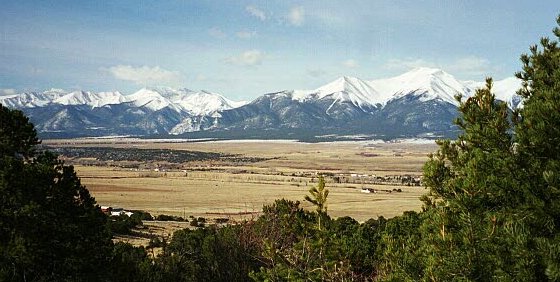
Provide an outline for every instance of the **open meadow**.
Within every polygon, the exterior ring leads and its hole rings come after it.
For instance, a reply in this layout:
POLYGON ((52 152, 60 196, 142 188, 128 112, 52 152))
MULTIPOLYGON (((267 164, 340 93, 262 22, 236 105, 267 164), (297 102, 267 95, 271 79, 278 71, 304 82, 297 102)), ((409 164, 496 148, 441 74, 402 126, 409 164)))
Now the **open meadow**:
POLYGON ((310 207, 303 199, 311 187, 317 184, 318 174, 325 175, 326 187, 331 191, 327 202, 329 214, 334 217, 349 216, 361 221, 380 216, 392 217, 408 210, 420 210, 421 204, 419 197, 426 191, 418 182, 428 154, 436 149, 435 143, 417 142, 384 143, 371 141, 321 143, 304 143, 285 141, 235 141, 173 142, 126 139, 76 139, 72 140, 47 140, 43 143, 52 148, 76 148, 101 147, 116 151, 127 148, 154 150, 192 151, 218 153, 231 156, 175 163, 163 160, 130 161, 121 159, 101 161, 97 158, 63 156, 65 161, 75 165, 77 173, 100 205, 147 211, 153 214, 167 214, 185 217, 226 218, 233 220, 258 216, 263 206, 281 198, 301 201, 304 207, 310 207))

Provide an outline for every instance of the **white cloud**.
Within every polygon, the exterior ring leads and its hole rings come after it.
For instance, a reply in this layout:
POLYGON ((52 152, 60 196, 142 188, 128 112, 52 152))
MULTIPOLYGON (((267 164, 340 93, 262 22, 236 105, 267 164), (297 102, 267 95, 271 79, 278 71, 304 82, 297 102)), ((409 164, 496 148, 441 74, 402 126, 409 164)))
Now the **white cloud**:
POLYGON ((247 6, 246 9, 247 12, 253 16, 261 20, 261 21, 265 21, 267 17, 266 16, 265 12, 261 10, 254 6, 247 6))
POLYGON ((255 36, 256 36, 256 31, 252 31, 244 30, 236 33, 236 35, 238 38, 245 39, 249 39, 255 36))
POLYGON ((17 94, 15 89, 8 88, 10 89, 0 89, 0 96, 13 95, 17 94))
POLYGON ((356 61, 352 59, 350 59, 343 61, 342 64, 344 67, 351 68, 357 68, 359 66, 357 62, 356 61))
POLYGON ((222 30, 216 27, 214 27, 210 29, 209 28, 208 33, 213 37, 222 39, 225 38, 227 36, 222 30))
POLYGON ((255 50, 249 50, 244 52, 237 56, 230 57, 225 60, 226 63, 234 64, 238 65, 249 66, 260 65, 265 57, 263 52, 259 50, 253 49, 255 50))
POLYGON ((157 83, 176 84, 180 84, 180 76, 179 72, 166 70, 158 66, 152 67, 147 66, 135 67, 127 65, 118 65, 109 68, 108 71, 116 78, 122 80, 129 81, 133 82, 137 84, 144 85, 157 83))
POLYGON ((299 6, 295 7, 293 7, 290 11, 287 17, 288 20, 292 25, 297 26, 301 26, 303 23, 305 19, 305 12, 303 7, 299 6))

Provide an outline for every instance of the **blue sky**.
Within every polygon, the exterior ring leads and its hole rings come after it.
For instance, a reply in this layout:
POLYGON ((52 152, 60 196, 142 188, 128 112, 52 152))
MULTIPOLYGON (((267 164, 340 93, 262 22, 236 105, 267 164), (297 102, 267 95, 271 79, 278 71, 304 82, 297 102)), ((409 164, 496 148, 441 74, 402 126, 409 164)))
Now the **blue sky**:
POLYGON ((248 100, 265 93, 289 89, 313 89, 344 75, 370 80, 396 75, 418 66, 439 67, 460 79, 483 80, 486 75, 502 80, 520 69, 519 56, 544 36, 551 36, 556 17, 560 12, 560 1, 485 1, 189 1, 98 0, 90 1, 14 1, 0 0, 0 94, 55 88, 101 91, 119 90, 127 95, 145 86, 185 87, 195 90, 203 89, 220 93, 234 100, 248 100))

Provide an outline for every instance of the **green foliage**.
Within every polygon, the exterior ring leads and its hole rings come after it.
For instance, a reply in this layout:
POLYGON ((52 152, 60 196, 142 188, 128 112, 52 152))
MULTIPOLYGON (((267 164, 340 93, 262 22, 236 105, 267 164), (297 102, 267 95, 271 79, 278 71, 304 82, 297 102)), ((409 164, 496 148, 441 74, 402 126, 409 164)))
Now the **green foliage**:
MULTIPOLYGON (((554 33, 556 40, 541 38, 540 47, 536 45, 530 47, 530 54, 522 54, 523 71, 516 74, 523 82, 523 87, 518 93, 525 98, 523 108, 516 117, 516 124, 515 131, 517 138, 519 157, 518 162, 523 168, 522 177, 529 180, 525 184, 530 193, 531 214, 533 214, 533 220, 529 227, 533 237, 537 237, 539 252, 547 278, 553 281, 560 281, 560 277, 558 253, 550 250, 558 250, 560 233, 560 98, 560 51, 558 40, 560 36, 560 28, 556 26, 554 33)), ((560 26, 560 16, 557 21, 560 26)))
POLYGON ((158 221, 188 221, 182 217, 178 216, 169 215, 159 214, 161 215, 157 215, 154 219, 158 221))
MULTIPOLYGON (((423 198, 425 211, 420 231, 421 252, 418 256, 424 256, 422 275, 425 279, 444 281, 459 279, 492 281, 497 280, 518 280, 529 281, 542 279, 542 269, 535 249, 531 226, 539 218, 539 214, 534 212, 534 204, 539 201, 532 189, 533 184, 523 174, 524 168, 520 161, 519 148, 514 146, 511 125, 506 105, 496 101, 491 91, 492 81, 488 78, 486 88, 478 90, 474 96, 461 103, 460 108, 461 116, 456 122, 463 132, 456 141, 439 141, 439 151, 431 156, 424 168, 424 182, 429 191, 428 195, 423 198)), ((406 274, 416 273, 412 271, 406 274)))
POLYGON ((255 259, 251 244, 244 244, 244 240, 240 240, 242 228, 238 226, 228 226, 221 228, 202 228, 194 230, 185 229, 175 232, 172 239, 165 249, 163 255, 156 260, 154 267, 158 277, 152 277, 154 281, 247 281, 249 272, 258 269, 259 263, 255 259))
POLYGON ((115 282, 120 281, 151 281, 152 263, 146 251, 143 247, 135 247, 128 243, 119 242, 114 245, 110 265, 113 270, 113 272, 110 280, 115 282))
POLYGON ((206 223, 206 219, 202 217, 198 217, 198 218, 193 217, 190 222, 190 226, 197 227, 204 227, 206 223))
POLYGON ((420 239, 421 241, 420 227, 422 223, 422 215, 415 212, 406 212, 401 216, 396 217, 384 222, 383 232, 377 233, 381 238, 376 241, 377 250, 378 254, 377 259, 379 275, 388 281, 417 281, 421 280, 425 266, 423 259, 423 255, 420 249, 420 239))
POLYGON ((309 202, 315 206, 318 214, 326 213, 327 212, 327 208, 326 203, 329 192, 329 190, 325 188, 325 184, 324 179, 322 175, 319 176, 319 181, 317 187, 312 187, 309 191, 310 195, 305 195, 305 200, 309 202))
POLYGON ((40 144, 35 130, 33 124, 29 122, 29 118, 24 115, 20 110, 11 110, 5 107, 0 104, 0 158, 7 156, 21 156, 27 159, 34 156, 36 145, 40 144))
POLYGON ((113 234, 118 234, 127 235, 132 234, 132 229, 138 226, 142 225, 141 215, 133 216, 129 216, 122 214, 118 216, 111 216, 107 222, 107 227, 109 231, 113 234))
POLYGON ((299 200, 295 202, 283 199, 281 200, 276 200, 274 204, 263 207, 263 215, 259 217, 254 227, 255 232, 260 244, 260 251, 266 266, 261 267, 260 271, 252 274, 253 279, 258 281, 269 280, 276 281, 294 278, 295 277, 301 277, 301 270, 295 264, 300 261, 301 255, 301 251, 296 249, 301 247, 304 238, 308 238, 313 225, 315 222, 315 216, 301 208, 299 200))
MULTIPOLYGON (((456 141, 439 141, 439 149, 424 166, 424 182, 430 193, 423 198, 424 205, 419 224, 419 233, 411 232, 416 224, 411 225, 404 234, 392 227, 399 219, 391 220, 387 225, 384 251, 383 278, 387 280, 476 281, 560 281, 559 245, 560 231, 560 193, 558 189, 560 181, 560 85, 560 51, 558 42, 543 38, 540 47, 534 46, 530 47, 531 55, 522 55, 523 71, 516 75, 523 80, 523 88, 518 92, 524 99, 524 107, 511 117, 505 104, 497 102, 491 92, 492 81, 488 78, 486 88, 478 90, 474 96, 461 103, 459 110, 461 115, 456 123, 463 132, 456 141)), ((556 28, 553 33, 560 38, 560 29, 556 28)))
POLYGON ((112 245, 110 234, 105 229, 106 217, 100 210, 86 188, 82 186, 72 167, 63 165, 55 156, 49 153, 35 154, 35 147, 39 142, 32 124, 18 111, 11 110, 0 106, 0 277, 0 281, 28 280, 63 281, 100 280, 107 276, 105 269, 109 259, 112 245))
POLYGON ((372 280, 376 272, 376 264, 380 256, 376 248, 386 221, 382 218, 378 220, 371 220, 364 224, 360 224, 351 218, 345 217, 332 220, 326 212, 327 191, 324 187, 324 182, 320 179, 318 187, 310 190, 311 196, 305 198, 316 206, 315 212, 304 211, 299 205, 301 203, 285 200, 277 200, 273 205, 262 208, 264 213, 257 221, 255 228, 257 237, 262 241, 261 252, 265 266, 261 267, 260 271, 252 273, 251 277, 257 281, 297 281, 304 280, 317 281, 372 280))
POLYGON ((381 248, 379 248, 386 225, 388 221, 382 217, 375 219, 371 219, 361 224, 348 217, 343 217, 335 219, 330 226, 329 231, 333 239, 330 245, 336 245, 336 253, 333 253, 336 259, 349 262, 349 266, 350 276, 355 280, 370 280, 377 276, 379 271, 379 263, 382 257, 381 248))
POLYGON ((130 216, 137 220, 144 221, 150 221, 154 220, 153 216, 148 212, 139 210, 132 210, 133 214, 134 215, 130 216))
POLYGON ((462 115, 456 122, 463 132, 456 141, 441 141, 439 151, 426 163, 424 177, 429 193, 424 199, 426 213, 422 229, 422 241, 424 252, 430 254, 425 261, 424 275, 443 281, 451 280, 459 277, 476 280, 487 280, 518 277, 512 265, 503 263, 508 259, 508 245, 514 243, 508 240, 507 226, 522 219, 524 214, 518 209, 523 199, 523 192, 515 189, 520 187, 514 174, 517 169, 506 104, 497 102, 491 92, 492 82, 489 78, 485 89, 478 89, 474 96, 461 103, 459 109, 462 115))
POLYGON ((160 239, 160 238, 156 236, 151 238, 150 237, 150 242, 149 242, 147 247, 148 249, 159 248, 163 248, 167 246, 167 241, 164 239, 160 239))

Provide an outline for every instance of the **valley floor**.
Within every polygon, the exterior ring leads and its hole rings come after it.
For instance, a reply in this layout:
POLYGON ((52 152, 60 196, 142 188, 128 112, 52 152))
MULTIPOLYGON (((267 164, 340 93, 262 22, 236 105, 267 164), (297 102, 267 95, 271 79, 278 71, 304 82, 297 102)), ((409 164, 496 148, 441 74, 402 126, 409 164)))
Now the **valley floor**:
POLYGON ((421 186, 412 186, 403 179, 419 179, 428 154, 436 149, 435 144, 407 142, 383 143, 366 141, 325 143, 305 143, 278 141, 254 142, 239 141, 186 143, 176 142, 144 142, 122 139, 114 140, 96 140, 94 144, 86 140, 46 140, 44 144, 54 147, 97 147, 183 150, 237 154, 266 160, 249 163, 231 163, 213 160, 192 162, 171 165, 164 162, 149 162, 138 168, 131 168, 123 163, 106 162, 100 166, 84 166, 80 159, 66 159, 67 162, 75 164, 77 173, 100 205, 147 211, 153 214, 168 214, 186 217, 225 218, 232 220, 256 217, 265 205, 282 198, 302 201, 305 207, 309 207, 303 199, 311 187, 317 183, 317 173, 325 174, 326 185, 329 190, 328 207, 329 214, 334 217, 349 216, 361 221, 381 216, 392 217, 408 210, 419 210, 421 206, 419 198, 426 190, 421 186), (363 188, 370 189, 373 193, 364 193, 363 188))

